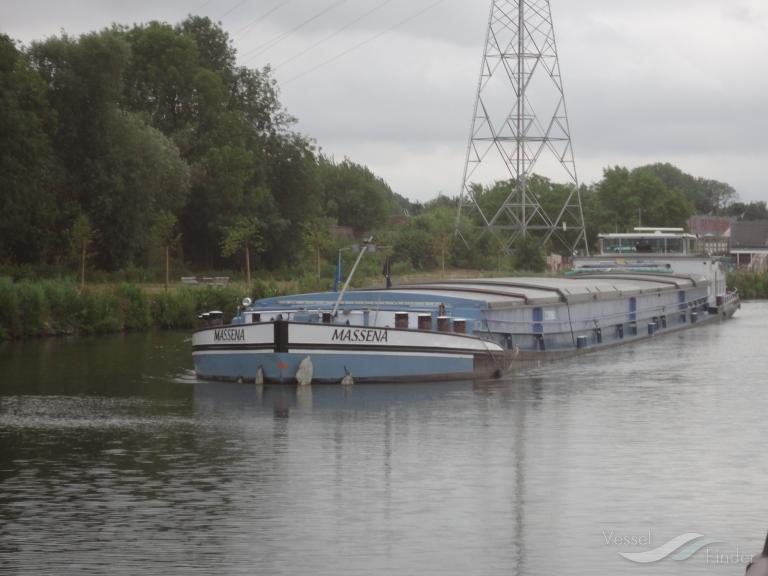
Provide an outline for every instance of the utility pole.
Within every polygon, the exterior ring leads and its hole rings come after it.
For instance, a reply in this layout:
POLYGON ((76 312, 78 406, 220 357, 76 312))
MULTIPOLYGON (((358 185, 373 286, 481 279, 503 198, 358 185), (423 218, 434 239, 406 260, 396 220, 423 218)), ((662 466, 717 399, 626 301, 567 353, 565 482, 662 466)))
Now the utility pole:
POLYGON ((485 45, 468 143, 456 224, 456 234, 467 242, 462 231, 468 222, 495 236, 503 252, 510 253, 519 237, 536 237, 542 245, 551 242, 570 254, 578 250, 588 253, 582 206, 549 0, 492 0, 485 45), (567 196, 559 207, 545 210, 530 182, 537 168, 554 183, 568 185, 567 196), (494 205, 479 201, 478 188, 505 181, 509 183, 509 192, 500 204, 494 205))

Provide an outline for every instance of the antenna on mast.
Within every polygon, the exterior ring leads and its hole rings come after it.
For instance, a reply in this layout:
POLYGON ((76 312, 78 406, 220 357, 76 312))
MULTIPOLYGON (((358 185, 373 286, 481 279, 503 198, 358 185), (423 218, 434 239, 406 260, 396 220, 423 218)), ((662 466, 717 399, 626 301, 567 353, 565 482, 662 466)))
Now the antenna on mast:
POLYGON ((504 252, 510 253, 519 237, 536 237, 542 245, 551 241, 570 253, 580 249, 588 251, 580 194, 549 0, 492 0, 484 52, 467 150, 456 222, 456 234, 468 243, 463 231, 467 222, 494 235, 504 252), (546 208, 540 203, 540 192, 543 181, 535 176, 534 168, 543 170, 557 182, 566 180, 567 184, 556 207, 551 200, 546 208), (494 183, 493 189, 483 188, 494 183))

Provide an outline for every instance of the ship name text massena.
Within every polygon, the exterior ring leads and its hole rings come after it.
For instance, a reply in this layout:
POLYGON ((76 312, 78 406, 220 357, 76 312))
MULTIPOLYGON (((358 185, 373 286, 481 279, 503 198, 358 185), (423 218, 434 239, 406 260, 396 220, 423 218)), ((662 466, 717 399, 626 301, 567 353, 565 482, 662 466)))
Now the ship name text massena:
POLYGON ((600 235, 600 256, 574 258, 574 269, 563 277, 492 278, 442 281, 400 285, 390 288, 304 294, 261 299, 254 302, 247 300, 229 325, 220 325, 220 312, 204 315, 207 325, 192 336, 195 371, 200 379, 281 382, 379 382, 455 380, 499 376, 525 361, 561 357, 637 340, 730 317, 740 305, 738 294, 726 290, 724 265, 718 259, 696 252, 696 238, 680 229, 641 229, 632 233, 600 235))

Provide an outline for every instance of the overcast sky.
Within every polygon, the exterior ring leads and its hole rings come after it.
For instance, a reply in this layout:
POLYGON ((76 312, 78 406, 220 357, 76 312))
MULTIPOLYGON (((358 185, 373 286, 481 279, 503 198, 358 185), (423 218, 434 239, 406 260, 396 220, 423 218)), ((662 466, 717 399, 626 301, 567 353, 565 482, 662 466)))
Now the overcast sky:
MULTIPOLYGON (((238 51, 240 63, 252 67, 272 66, 281 89, 282 102, 298 120, 298 130, 314 138, 325 153, 369 166, 398 192, 412 199, 425 201, 439 194, 458 195, 491 0, 11 0, 0 0, 0 31, 26 43, 60 33, 81 34, 116 22, 128 24, 158 20, 176 23, 190 13, 206 15, 223 24, 238 51)), ((730 182, 744 200, 768 200, 768 139, 768 78, 765 61, 768 54, 768 1, 756 0, 551 0, 578 171, 582 182, 589 184, 600 178, 604 167, 615 165, 635 166, 658 161, 670 162, 695 175, 730 182)))

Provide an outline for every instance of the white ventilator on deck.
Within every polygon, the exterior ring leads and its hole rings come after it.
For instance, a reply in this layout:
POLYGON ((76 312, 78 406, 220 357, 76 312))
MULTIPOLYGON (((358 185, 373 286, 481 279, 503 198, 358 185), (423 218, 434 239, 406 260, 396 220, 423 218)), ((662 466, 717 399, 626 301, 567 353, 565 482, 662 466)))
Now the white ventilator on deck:
POLYGON ((313 375, 313 365, 310 357, 306 356, 300 363, 296 373, 296 380, 298 384, 303 386, 311 384, 312 379, 313 375))
POLYGON ((257 371, 254 382, 257 385, 263 385, 264 383, 264 373, 263 369, 260 365, 257 371))

